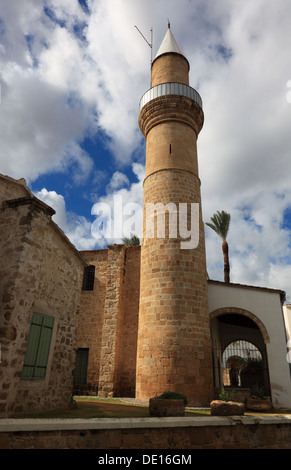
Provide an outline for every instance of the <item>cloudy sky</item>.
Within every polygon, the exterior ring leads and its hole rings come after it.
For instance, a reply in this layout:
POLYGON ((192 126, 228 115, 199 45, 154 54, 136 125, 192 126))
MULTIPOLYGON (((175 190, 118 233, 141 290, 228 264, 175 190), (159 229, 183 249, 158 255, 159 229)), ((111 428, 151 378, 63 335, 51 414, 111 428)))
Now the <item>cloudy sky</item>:
MULTIPOLYGON (((231 214, 229 237, 232 282, 279 288, 291 293, 291 73, 290 42, 291 2, 287 0, 117 0, 0 0, 0 76, 1 94, 0 117, 0 172, 15 178, 24 177, 33 193, 56 210, 55 220, 79 250, 106 247, 106 240, 94 237, 91 230, 96 218, 96 204, 113 204, 114 196, 122 197, 123 204, 141 206, 145 151, 144 139, 138 127, 139 100, 150 84, 150 48, 135 26, 139 28, 149 43, 153 31, 153 57, 157 51, 166 32, 169 17, 174 36, 191 64, 190 84, 202 95, 205 123, 198 140, 199 168, 202 184, 203 218, 206 223, 217 210, 225 210, 231 214)), ((206 226, 207 267, 211 279, 223 280, 221 243, 218 236, 206 226)))

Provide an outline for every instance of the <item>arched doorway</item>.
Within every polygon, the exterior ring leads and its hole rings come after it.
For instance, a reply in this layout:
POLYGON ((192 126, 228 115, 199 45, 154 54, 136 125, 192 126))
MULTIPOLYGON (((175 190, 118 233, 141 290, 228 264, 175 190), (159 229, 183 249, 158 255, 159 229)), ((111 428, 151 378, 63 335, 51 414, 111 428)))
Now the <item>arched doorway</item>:
POLYGON ((212 312, 210 316, 213 353, 213 372, 216 395, 223 388, 229 388, 234 389, 241 394, 244 390, 246 396, 255 391, 261 392, 265 395, 270 395, 270 387, 266 347, 266 343, 269 342, 269 336, 263 324, 254 315, 249 312, 239 309, 231 308, 233 309, 220 309, 212 312))

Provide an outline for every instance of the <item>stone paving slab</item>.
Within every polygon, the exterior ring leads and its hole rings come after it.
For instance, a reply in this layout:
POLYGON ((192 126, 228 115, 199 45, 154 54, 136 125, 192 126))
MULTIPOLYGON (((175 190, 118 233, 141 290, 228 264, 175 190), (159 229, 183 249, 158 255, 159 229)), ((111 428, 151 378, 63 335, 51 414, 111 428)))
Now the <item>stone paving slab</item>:
POLYGON ((194 417, 184 417, 146 418, 102 418, 78 419, 0 419, 0 432, 17 432, 40 431, 74 430, 95 429, 128 429, 141 428, 194 427, 217 426, 233 426, 240 423, 245 425, 260 424, 291 424, 291 414, 286 415, 254 416, 240 416, 222 417, 216 416, 194 417))

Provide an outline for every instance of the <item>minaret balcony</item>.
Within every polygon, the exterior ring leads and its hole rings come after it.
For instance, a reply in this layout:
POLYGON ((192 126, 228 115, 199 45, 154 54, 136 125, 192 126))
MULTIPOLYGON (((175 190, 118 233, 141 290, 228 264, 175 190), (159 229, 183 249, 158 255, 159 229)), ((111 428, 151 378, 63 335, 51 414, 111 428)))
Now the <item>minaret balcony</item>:
POLYGON ((183 96, 189 98, 198 104, 202 110, 202 100, 199 94, 196 90, 189 86, 181 83, 170 82, 168 83, 163 83, 155 86, 149 89, 142 97, 140 101, 140 110, 149 102, 154 99, 164 96, 170 95, 174 95, 183 96))

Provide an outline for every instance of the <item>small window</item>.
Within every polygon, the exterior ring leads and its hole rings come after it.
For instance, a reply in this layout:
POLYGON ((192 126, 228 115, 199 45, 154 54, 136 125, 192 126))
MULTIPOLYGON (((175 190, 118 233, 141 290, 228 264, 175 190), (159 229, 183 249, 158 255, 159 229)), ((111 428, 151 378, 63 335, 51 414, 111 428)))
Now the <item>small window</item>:
POLYGON ((95 266, 91 265, 89 266, 84 268, 83 284, 82 289, 87 291, 89 290, 93 290, 94 288, 95 270, 95 266))
POLYGON ((45 378, 50 348, 52 334, 54 322, 54 318, 49 316, 37 313, 34 313, 32 318, 27 345, 23 368, 22 370, 21 379, 26 380, 41 380, 45 378))

